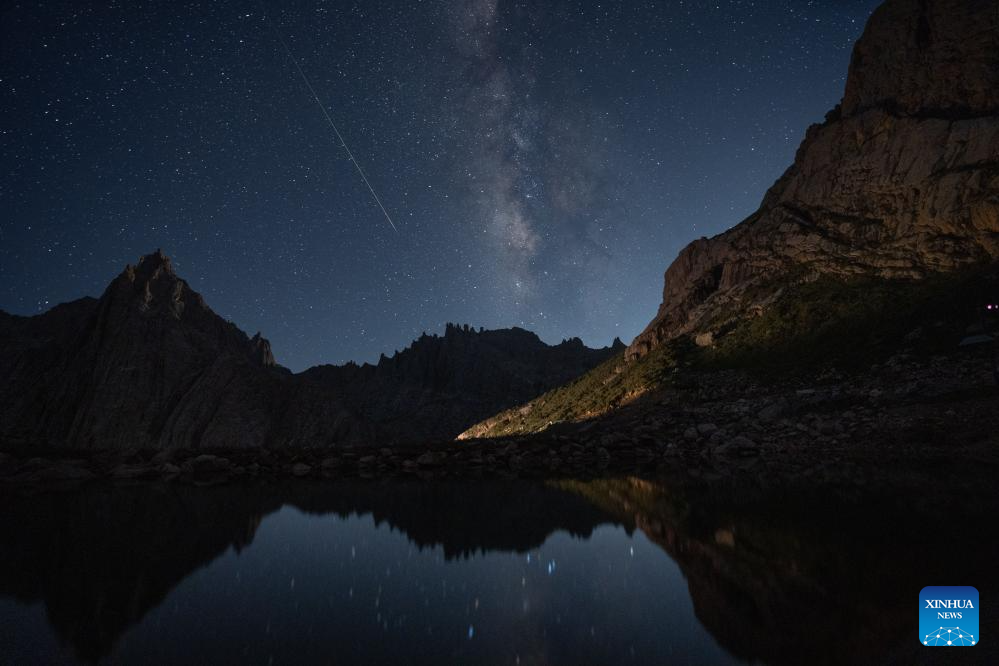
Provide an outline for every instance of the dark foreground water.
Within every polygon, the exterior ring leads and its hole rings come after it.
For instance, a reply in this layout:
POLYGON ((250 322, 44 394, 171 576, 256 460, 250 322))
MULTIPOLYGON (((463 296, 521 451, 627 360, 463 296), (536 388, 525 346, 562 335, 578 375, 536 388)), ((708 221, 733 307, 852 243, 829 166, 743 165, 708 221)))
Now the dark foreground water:
POLYGON ((225 486, 204 488, 151 485, 94 488, 66 493, 3 494, 0 509, 0 662, 13 664, 104 663, 396 664, 841 663, 985 663, 995 658, 999 635, 994 610, 999 553, 994 492, 990 477, 926 485, 927 477, 914 478, 895 488, 760 484, 751 480, 681 481, 628 477, 590 481, 347 482, 225 486), (917 641, 918 593, 925 585, 974 585, 983 602, 982 644, 959 652, 922 647, 917 641))

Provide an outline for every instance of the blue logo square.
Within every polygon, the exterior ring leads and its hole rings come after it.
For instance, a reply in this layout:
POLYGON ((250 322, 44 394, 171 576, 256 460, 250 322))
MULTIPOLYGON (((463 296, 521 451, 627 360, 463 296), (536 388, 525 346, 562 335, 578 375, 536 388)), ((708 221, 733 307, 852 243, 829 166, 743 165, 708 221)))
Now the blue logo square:
POLYGON ((969 586, 927 586, 920 592, 919 629, 919 640, 922 645, 950 647, 977 645, 980 639, 979 632, 979 593, 976 588, 969 586))

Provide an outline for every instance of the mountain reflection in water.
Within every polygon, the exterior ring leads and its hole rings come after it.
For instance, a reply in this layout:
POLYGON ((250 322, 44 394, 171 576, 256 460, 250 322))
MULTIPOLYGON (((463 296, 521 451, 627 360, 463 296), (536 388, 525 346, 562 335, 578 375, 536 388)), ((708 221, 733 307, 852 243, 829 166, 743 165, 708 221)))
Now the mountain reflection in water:
MULTIPOLYGON (((226 663, 664 663, 726 663, 756 661, 775 664, 913 662, 933 655, 915 641, 918 591, 926 585, 965 584, 977 586, 985 601, 995 589, 997 540, 988 518, 996 516, 991 483, 967 484, 957 498, 917 479, 904 489, 764 488, 757 482, 622 478, 581 481, 344 482, 238 485, 201 488, 152 484, 0 498, 0 660, 10 663, 226 663)), ((982 642, 969 657, 986 662, 989 638, 999 627, 984 604, 982 642)))

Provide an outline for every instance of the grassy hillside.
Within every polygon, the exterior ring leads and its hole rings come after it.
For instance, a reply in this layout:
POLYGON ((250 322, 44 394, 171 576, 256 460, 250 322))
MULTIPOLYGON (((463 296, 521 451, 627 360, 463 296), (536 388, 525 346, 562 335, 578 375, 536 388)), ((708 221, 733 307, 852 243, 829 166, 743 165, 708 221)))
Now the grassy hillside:
POLYGON ((937 275, 921 280, 887 280, 871 278, 837 279, 829 277, 787 287, 782 297, 760 315, 740 322, 722 335, 714 346, 699 352, 699 362, 706 367, 741 367, 757 371, 782 372, 831 364, 848 369, 862 368, 905 347, 912 352, 930 354, 952 349, 977 322, 985 303, 996 300, 997 270, 993 267, 960 274, 937 275))
POLYGON ((526 405, 506 411, 470 429, 466 434, 476 437, 538 432, 560 422, 577 421, 601 415, 620 406, 652 389, 665 384, 679 362, 678 345, 662 346, 636 362, 624 363, 623 354, 609 360, 572 382, 542 395, 526 405))
POLYGON ((912 354, 933 354, 955 349, 962 337, 976 329, 981 318, 989 315, 982 309, 986 303, 999 303, 999 269, 995 265, 959 274, 933 276, 922 280, 840 279, 825 277, 811 282, 786 285, 780 298, 758 316, 735 322, 719 332, 713 347, 699 348, 684 336, 656 349, 638 361, 625 363, 622 357, 613 358, 573 382, 545 394, 526 405, 502 413, 470 429, 465 436, 484 437, 539 432, 561 422, 579 421, 607 413, 647 392, 703 371, 739 368, 764 378, 778 379, 788 373, 811 373, 828 366, 856 372, 903 349, 912 354))

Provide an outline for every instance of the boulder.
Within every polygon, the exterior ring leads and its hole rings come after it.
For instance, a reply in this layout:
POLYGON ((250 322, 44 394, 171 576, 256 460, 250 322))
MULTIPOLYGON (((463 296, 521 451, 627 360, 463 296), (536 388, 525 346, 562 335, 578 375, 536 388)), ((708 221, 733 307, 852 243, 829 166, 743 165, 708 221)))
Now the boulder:
POLYGON ((787 412, 788 404, 784 398, 770 403, 760 410, 757 416, 760 422, 765 423, 773 423, 777 421, 787 412))
POLYGON ((209 474, 229 471, 231 467, 230 461, 225 458, 208 454, 203 454, 189 460, 185 463, 184 467, 193 473, 198 474, 209 474))
POLYGON ((436 466, 439 463, 438 458, 434 453, 428 451, 419 456, 415 461, 417 465, 424 467, 436 466))

